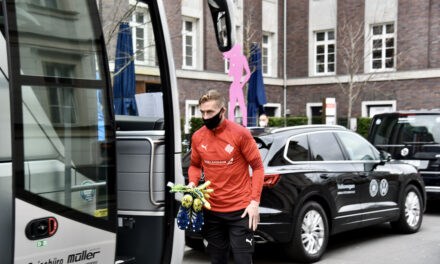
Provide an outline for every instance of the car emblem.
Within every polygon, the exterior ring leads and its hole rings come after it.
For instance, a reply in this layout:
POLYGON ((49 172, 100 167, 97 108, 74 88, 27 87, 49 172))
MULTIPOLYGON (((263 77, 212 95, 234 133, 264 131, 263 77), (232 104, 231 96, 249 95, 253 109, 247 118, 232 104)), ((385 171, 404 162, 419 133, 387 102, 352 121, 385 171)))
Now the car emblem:
POLYGON ((377 180, 373 180, 370 182, 369 191, 371 197, 375 197, 376 196, 378 192, 378 188, 379 188, 377 180))
POLYGON ((385 196, 387 194, 389 186, 388 181, 386 179, 382 179, 380 182, 380 187, 379 185, 380 190, 380 194, 381 196, 385 196))
POLYGON ((409 151, 409 149, 407 148, 403 148, 401 151, 401 156, 405 157, 406 156, 408 155, 409 151))

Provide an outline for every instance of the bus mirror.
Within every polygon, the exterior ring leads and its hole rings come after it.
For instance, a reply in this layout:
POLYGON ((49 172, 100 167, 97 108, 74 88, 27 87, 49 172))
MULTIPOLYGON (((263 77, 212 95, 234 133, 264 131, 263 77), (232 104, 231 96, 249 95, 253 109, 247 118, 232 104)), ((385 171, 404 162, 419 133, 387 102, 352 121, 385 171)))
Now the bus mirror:
POLYGON ((213 21, 216 37, 218 47, 221 52, 225 52, 230 50, 234 46, 235 42, 235 25, 234 6, 231 0, 208 0, 208 4, 210 9, 213 21))

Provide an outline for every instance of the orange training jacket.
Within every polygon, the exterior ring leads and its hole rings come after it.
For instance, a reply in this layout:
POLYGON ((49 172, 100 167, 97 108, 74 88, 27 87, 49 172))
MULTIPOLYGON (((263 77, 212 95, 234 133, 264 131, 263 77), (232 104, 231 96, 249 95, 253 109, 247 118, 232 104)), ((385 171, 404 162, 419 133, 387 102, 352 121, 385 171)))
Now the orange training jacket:
POLYGON ((205 181, 210 180, 211 184, 209 188, 213 188, 214 192, 209 200, 212 211, 223 212, 232 212, 246 208, 252 199, 259 202, 263 184, 264 176, 264 169, 261 157, 257 145, 249 131, 243 127, 224 118, 224 121, 213 131, 204 126, 193 134, 191 144, 192 148, 191 163, 188 172, 189 178, 189 182, 193 182, 198 185, 201 175, 202 167, 205 175, 205 181), (249 171, 249 164, 253 172, 251 177, 249 171))

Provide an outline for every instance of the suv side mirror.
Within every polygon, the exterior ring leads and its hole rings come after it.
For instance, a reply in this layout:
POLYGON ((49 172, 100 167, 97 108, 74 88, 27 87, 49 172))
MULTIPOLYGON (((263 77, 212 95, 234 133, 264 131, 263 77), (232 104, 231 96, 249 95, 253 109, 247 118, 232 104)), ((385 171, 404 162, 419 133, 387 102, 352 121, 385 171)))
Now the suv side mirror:
POLYGON ((382 164, 386 164, 384 163, 391 161, 391 157, 392 158, 391 154, 383 150, 380 150, 380 159, 382 164))
POLYGON ((235 25, 234 6, 232 0, 208 0, 208 5, 210 9, 213 21, 216 37, 218 47, 221 52, 225 52, 230 50, 234 46, 235 42, 235 25))

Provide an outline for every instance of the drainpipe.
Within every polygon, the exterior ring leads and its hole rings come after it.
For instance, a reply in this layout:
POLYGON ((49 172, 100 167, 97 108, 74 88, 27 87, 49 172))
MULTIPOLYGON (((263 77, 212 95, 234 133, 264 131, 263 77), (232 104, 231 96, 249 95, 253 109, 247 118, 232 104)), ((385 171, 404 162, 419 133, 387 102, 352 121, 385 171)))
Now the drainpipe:
POLYGON ((284 126, 288 125, 287 124, 286 118, 287 116, 286 111, 287 113, 287 105, 286 107, 287 101, 287 83, 286 64, 286 27, 287 21, 286 23, 287 11, 287 0, 284 0, 284 4, 283 27, 284 31, 283 44, 283 82, 284 102, 284 126))

